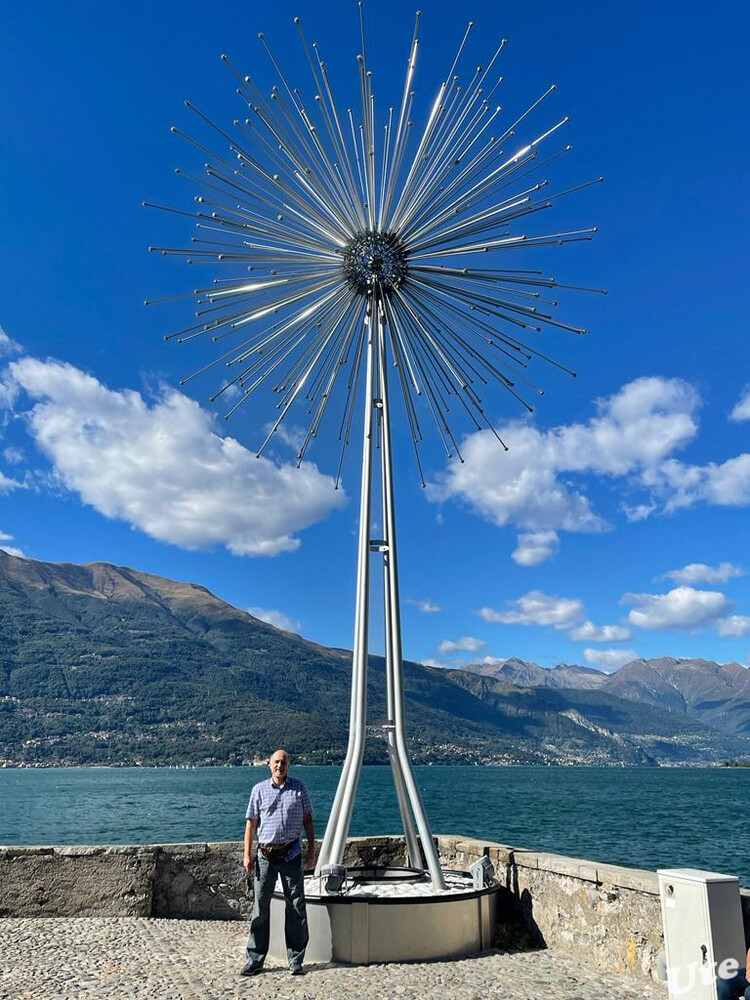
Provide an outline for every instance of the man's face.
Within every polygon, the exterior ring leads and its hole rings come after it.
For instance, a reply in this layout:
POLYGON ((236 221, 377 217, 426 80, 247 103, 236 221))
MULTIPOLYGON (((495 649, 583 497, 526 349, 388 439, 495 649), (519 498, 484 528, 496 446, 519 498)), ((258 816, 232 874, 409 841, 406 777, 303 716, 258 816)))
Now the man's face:
POLYGON ((270 757, 269 765, 273 779, 276 784, 283 784, 286 778, 289 766, 288 756, 282 751, 278 751, 270 757))

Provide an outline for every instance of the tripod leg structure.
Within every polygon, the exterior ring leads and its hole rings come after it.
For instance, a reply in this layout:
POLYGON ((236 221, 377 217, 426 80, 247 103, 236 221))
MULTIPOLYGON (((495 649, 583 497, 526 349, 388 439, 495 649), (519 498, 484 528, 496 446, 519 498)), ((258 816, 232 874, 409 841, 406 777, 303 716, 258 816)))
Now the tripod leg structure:
POLYGON ((362 765, 366 725, 370 536, 370 520, 372 485, 372 454, 375 420, 379 420, 381 453, 381 478, 384 538, 377 546, 384 559, 385 626, 388 718, 386 723, 389 755, 410 863, 416 867, 422 867, 414 825, 415 821, 433 888, 444 889, 445 884, 431 832, 406 746, 403 695, 403 672, 390 428, 384 316, 378 302, 373 300, 368 317, 366 396, 359 535, 356 607, 349 737, 346 756, 316 869, 317 874, 326 864, 341 864, 362 765), (373 392, 376 373, 379 395, 373 392))

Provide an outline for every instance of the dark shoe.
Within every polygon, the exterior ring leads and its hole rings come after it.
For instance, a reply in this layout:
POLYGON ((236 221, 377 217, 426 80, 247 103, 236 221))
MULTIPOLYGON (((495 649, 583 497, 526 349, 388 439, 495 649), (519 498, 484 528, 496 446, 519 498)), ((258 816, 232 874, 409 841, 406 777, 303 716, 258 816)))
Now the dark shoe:
POLYGON ((300 976, 306 974, 304 968, 301 966, 290 966, 290 974, 293 976, 300 976))
POLYGON ((259 974, 262 970, 263 966, 250 962, 248 962, 243 968, 240 973, 240 976, 248 977, 253 976, 259 974))

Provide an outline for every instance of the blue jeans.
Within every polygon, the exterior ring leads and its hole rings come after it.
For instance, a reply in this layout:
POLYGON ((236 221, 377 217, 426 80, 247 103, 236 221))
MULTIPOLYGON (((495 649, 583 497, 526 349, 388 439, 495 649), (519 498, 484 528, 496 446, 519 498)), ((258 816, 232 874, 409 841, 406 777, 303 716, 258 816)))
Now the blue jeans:
POLYGON ((735 976, 729 979, 717 977, 717 992, 718 1000, 738 1000, 743 997, 750 1000, 750 985, 746 978, 746 969, 741 968, 735 976))
POLYGON ((301 854, 291 860, 274 863, 267 860, 258 852, 255 863, 254 902, 246 951, 247 962, 255 966, 263 966, 269 946, 270 928, 270 906, 278 875, 280 876, 285 900, 285 940, 290 968, 301 967, 309 938, 304 890, 304 875, 301 854))

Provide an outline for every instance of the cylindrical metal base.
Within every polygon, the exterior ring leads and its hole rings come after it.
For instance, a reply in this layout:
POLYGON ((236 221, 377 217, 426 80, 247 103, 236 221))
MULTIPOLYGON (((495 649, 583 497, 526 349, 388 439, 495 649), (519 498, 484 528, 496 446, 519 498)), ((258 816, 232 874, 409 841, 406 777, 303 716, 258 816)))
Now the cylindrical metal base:
MULTIPOLYGON (((378 871, 355 869, 349 871, 349 891, 339 895, 328 895, 322 889, 320 880, 311 876, 306 877, 307 910, 310 939, 305 959, 306 964, 337 962, 357 964, 432 960, 476 953, 491 948, 497 921, 498 886, 475 890, 469 874, 445 871, 447 889, 439 894, 432 891, 429 880, 404 869, 390 868, 378 871)), ((271 955, 285 961, 284 924, 285 905, 282 892, 275 892, 271 907, 271 955)))

